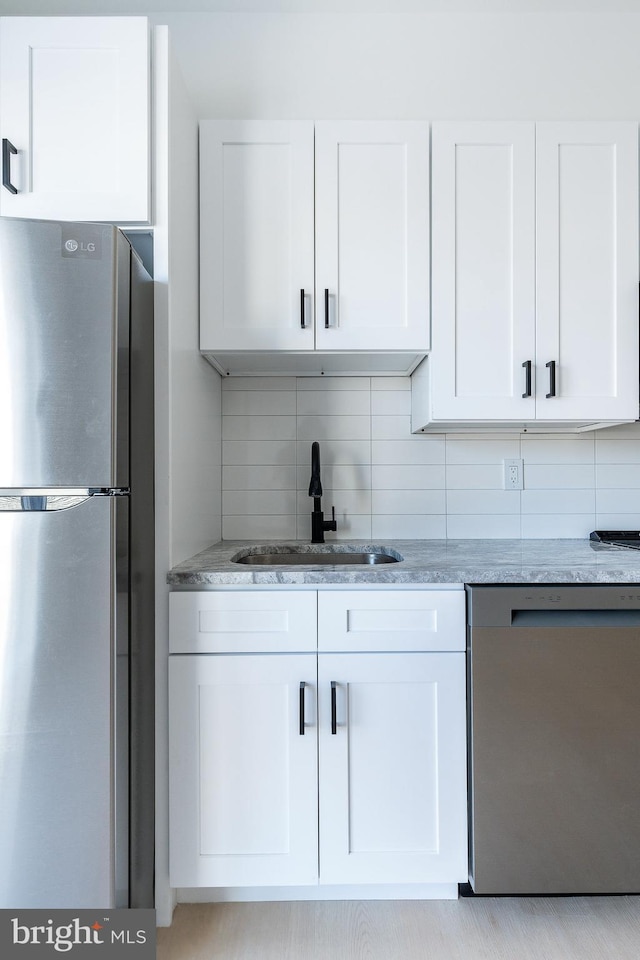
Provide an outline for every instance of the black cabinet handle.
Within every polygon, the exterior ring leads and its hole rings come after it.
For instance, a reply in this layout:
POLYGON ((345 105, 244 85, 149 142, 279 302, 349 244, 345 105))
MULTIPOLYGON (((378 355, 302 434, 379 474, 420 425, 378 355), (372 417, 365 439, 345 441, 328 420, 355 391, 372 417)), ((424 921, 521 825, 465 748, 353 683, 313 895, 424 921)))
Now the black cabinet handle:
POLYGON ((523 398, 528 398, 532 396, 532 361, 528 360, 523 362, 522 366, 525 370, 525 391, 522 395, 523 398))
POLYGON ((299 695, 299 735, 303 736, 305 732, 305 682, 300 682, 299 695))
POLYGON ((19 153, 16 148, 7 138, 2 138, 2 184, 11 194, 17 194, 18 190, 11 182, 11 155, 19 153))
POLYGON ((305 318, 305 294, 304 289, 300 289, 300 318, 301 328, 305 329, 306 325, 305 318))
POLYGON ((556 396, 556 362, 557 361, 553 360, 546 363, 546 366, 549 370, 549 391, 546 395, 546 398, 551 398, 556 396))
POLYGON ((329 320, 329 289, 325 288, 324 295, 324 302, 325 324, 325 329, 329 329, 330 325, 329 320))
POLYGON ((335 681, 331 681, 331 735, 337 735, 337 685, 335 681))

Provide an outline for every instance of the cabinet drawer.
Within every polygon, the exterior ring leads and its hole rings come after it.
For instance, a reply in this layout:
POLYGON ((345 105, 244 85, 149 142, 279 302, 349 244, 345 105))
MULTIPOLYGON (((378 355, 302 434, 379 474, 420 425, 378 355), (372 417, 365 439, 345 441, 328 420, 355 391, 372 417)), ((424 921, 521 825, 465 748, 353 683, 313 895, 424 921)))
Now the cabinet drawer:
POLYGON ((463 591, 400 591, 396 593, 377 591, 350 591, 331 593, 320 593, 318 599, 318 649, 323 652, 370 651, 459 651, 465 649, 465 596, 463 591))
POLYGON ((309 652, 314 652, 317 647, 316 614, 316 592, 270 592, 252 591, 204 592, 175 592, 170 595, 170 653, 309 652))

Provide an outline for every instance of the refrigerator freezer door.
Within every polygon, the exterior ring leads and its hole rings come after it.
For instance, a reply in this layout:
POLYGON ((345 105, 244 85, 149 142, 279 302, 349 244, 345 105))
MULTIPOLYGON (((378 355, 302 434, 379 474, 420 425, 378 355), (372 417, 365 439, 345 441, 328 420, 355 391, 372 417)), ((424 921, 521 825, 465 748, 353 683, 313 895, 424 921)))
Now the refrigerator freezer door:
POLYGON ((128 332, 130 248, 125 238, 114 228, 107 225, 0 219, 0 488, 56 487, 128 487, 128 332))
POLYGON ((91 497, 68 509, 38 510, 37 497, 22 510, 0 511, 0 865, 0 908, 99 908, 126 905, 127 706, 126 701, 127 659, 126 610, 127 562, 119 543, 126 540, 128 497, 91 497))

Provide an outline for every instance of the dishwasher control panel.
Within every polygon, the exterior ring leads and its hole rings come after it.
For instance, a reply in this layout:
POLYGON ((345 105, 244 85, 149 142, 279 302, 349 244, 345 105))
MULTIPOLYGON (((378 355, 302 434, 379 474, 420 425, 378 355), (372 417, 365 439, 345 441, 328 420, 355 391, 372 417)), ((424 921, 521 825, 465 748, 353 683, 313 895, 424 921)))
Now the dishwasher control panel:
POLYGON ((608 584, 598 585, 495 585, 467 586, 467 591, 469 626, 511 626, 514 620, 514 615, 521 611, 559 610, 584 612, 601 611, 640 611, 640 586, 632 584, 612 585, 608 584))

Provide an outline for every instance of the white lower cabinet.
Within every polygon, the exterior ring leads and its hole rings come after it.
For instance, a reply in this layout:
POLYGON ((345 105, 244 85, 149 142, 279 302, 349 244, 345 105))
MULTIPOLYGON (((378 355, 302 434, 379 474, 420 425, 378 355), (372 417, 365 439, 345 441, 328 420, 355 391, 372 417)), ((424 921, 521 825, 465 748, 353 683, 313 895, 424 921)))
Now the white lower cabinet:
MULTIPOLYGON (((268 615, 269 597, 277 598, 279 611, 304 596, 308 604, 308 637, 318 637, 318 652, 283 652, 281 641, 273 653, 265 650, 260 627, 260 653, 173 654, 170 658, 170 748, 171 884, 182 887, 456 883, 467 879, 464 609, 463 591, 359 591, 308 593, 269 592, 172 594, 172 649, 184 650, 190 643, 184 632, 211 618, 207 605, 240 608, 239 597, 268 615), (358 652, 332 652, 340 620, 357 635, 358 652), (375 634, 389 652, 362 652, 363 636, 375 634), (413 651, 420 635, 425 649, 413 651), (444 611, 438 622, 438 599, 444 611)), ((193 640, 202 652, 202 635, 193 640)), ((246 615, 241 624, 246 645, 246 615)))
POLYGON ((319 655, 319 792, 320 882, 328 884, 369 883, 454 882, 467 880, 464 654, 437 653, 359 654, 319 655))
POLYGON ((301 737, 299 732, 299 684, 306 682, 312 692, 316 684, 316 656, 302 655, 179 655, 170 657, 170 730, 171 884, 177 886, 297 885, 317 882, 317 829, 310 828, 317 820, 317 750, 314 721, 301 737))

